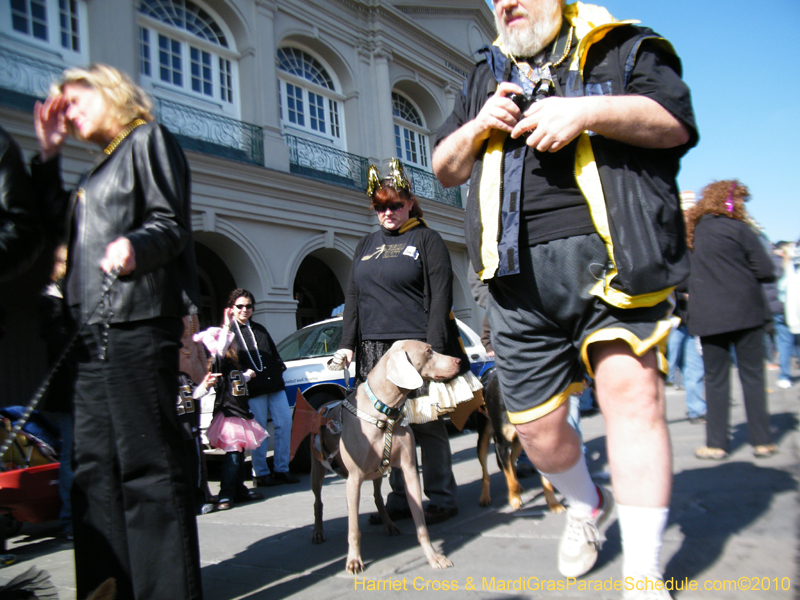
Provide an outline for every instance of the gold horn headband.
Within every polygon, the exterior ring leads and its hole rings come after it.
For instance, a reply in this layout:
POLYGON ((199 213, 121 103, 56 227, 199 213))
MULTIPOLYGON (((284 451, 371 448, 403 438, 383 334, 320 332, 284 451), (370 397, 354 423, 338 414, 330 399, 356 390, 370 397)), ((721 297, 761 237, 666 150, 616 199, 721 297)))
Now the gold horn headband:
MULTIPOLYGON (((401 162, 396 158, 392 158, 390 162, 390 168, 388 176, 383 179, 389 181, 391 186, 396 190, 405 190, 410 195, 411 191, 409 182, 405 176, 401 162)), ((371 199, 377 190, 381 185, 381 178, 377 169, 373 163, 369 166, 367 194, 371 199)))

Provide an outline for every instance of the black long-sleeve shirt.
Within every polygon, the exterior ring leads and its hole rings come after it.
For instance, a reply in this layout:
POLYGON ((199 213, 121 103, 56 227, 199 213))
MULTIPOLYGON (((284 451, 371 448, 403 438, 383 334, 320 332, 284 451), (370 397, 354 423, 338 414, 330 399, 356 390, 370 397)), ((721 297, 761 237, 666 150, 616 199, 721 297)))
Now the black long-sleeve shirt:
POLYGON ((356 249, 346 296, 341 348, 355 350, 358 339, 424 339, 438 352, 445 352, 447 345, 447 323, 452 304, 452 269, 449 253, 440 235, 424 225, 419 225, 401 233, 382 229, 362 238, 356 249), (425 286, 426 270, 429 289, 425 286))

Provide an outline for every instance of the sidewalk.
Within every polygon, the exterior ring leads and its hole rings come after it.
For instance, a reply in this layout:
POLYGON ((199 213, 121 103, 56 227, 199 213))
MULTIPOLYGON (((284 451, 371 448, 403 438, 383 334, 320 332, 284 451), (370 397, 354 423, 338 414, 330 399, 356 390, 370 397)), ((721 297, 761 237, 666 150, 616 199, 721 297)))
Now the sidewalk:
MULTIPOLYGON (((455 476, 459 484, 459 516, 430 528, 432 542, 453 561, 455 567, 437 572, 427 565, 409 520, 397 523, 403 535, 386 538, 381 527, 367 525, 367 514, 373 510, 370 484, 363 486, 360 510, 362 552, 366 570, 356 578, 346 574, 347 528, 344 481, 329 475, 323 489, 326 543, 312 545, 313 499, 307 475, 296 485, 264 489, 266 500, 199 517, 205 600, 274 600, 282 598, 321 600, 351 597, 355 592, 373 598, 552 598, 556 599, 621 598, 621 592, 595 589, 609 586, 621 576, 620 532, 615 519, 604 529, 606 538, 595 570, 566 590, 556 567, 556 550, 566 517, 547 513, 537 477, 522 480, 525 505, 516 513, 507 506, 504 479, 490 455, 493 505, 488 508, 479 508, 480 470, 475 451, 477 433, 466 433, 452 437, 455 476)), ((779 390, 775 384, 776 371, 768 371, 770 421, 781 452, 767 459, 754 459, 748 442, 739 381, 734 383, 733 452, 726 462, 702 461, 694 458, 694 449, 704 444, 704 426, 690 424, 684 417, 684 392, 667 388, 667 409, 674 454, 674 482, 671 511, 661 556, 666 578, 697 583, 698 589, 675 592, 673 597, 686 600, 711 598, 729 600, 752 598, 789 599, 797 596, 798 502, 797 494, 799 380, 791 390, 779 390), (732 581, 751 590, 729 587, 732 581), (703 589, 717 584, 718 591, 703 589)), ((50 525, 24 525, 21 535, 9 541, 9 551, 16 554, 19 562, 0 571, 0 586, 34 565, 50 572, 63 600, 75 599, 71 544, 50 537, 54 531, 50 525)), ((591 471, 601 479, 606 467, 603 417, 596 415, 582 420, 591 471)))

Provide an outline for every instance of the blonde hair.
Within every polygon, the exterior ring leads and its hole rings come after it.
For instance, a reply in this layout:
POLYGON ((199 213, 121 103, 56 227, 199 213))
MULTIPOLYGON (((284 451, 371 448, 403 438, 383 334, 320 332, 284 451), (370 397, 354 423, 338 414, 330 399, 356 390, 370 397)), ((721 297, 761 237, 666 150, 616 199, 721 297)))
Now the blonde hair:
MULTIPOLYGON (((80 84, 91 88, 99 93, 110 110, 109 119, 123 126, 136 119, 142 119, 146 121, 154 121, 153 110, 153 103, 144 90, 133 82, 128 75, 110 66, 102 64, 92 64, 87 69, 79 68, 69 68, 63 72, 60 80, 51 85, 51 95, 63 93, 65 86, 69 84, 80 84)), ((70 132, 73 136, 80 137, 70 124, 70 132)))

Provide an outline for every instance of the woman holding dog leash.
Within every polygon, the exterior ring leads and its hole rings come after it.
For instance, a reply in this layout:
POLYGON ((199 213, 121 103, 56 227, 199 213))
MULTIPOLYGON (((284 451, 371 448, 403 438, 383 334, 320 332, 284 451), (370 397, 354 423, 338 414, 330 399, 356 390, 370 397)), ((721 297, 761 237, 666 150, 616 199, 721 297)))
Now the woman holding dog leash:
POLYGON ((190 218, 190 171, 185 157, 175 138, 153 119, 151 101, 127 76, 110 67, 95 64, 87 69, 68 68, 43 104, 36 103, 33 116, 41 153, 32 162, 34 186, 49 211, 70 241, 65 286, 66 305, 80 332, 71 354, 77 364, 74 397, 74 480, 72 493, 77 597, 84 598, 108 579, 115 579, 118 599, 167 600, 202 598, 197 530, 189 461, 177 416, 179 346, 183 329, 182 316, 195 311, 198 296, 190 218), (71 195, 62 189, 59 157, 69 134, 98 146, 102 152, 71 195))
MULTIPOLYGON (((356 248, 345 302, 342 343, 333 361, 350 363, 355 356, 357 364, 356 385, 360 384, 394 342, 403 339, 414 339, 428 342, 436 352, 461 358, 459 376, 447 383, 432 383, 411 393, 405 409, 416 438, 422 450, 423 489, 430 502, 425 512, 426 523, 432 524, 457 515, 457 487, 452 470, 452 456, 445 424, 438 419, 439 415, 453 410, 457 404, 471 400, 481 385, 471 372, 451 309, 453 294, 450 255, 440 235, 427 227, 422 218, 422 212, 397 159, 392 159, 390 176, 381 181, 374 166, 370 167, 368 194, 380 224, 380 230, 363 237, 356 248)), ((389 515, 394 520, 410 517, 402 473, 394 469, 390 476, 391 491, 385 504, 389 515)), ((370 524, 381 524, 378 513, 370 516, 370 524)))

